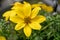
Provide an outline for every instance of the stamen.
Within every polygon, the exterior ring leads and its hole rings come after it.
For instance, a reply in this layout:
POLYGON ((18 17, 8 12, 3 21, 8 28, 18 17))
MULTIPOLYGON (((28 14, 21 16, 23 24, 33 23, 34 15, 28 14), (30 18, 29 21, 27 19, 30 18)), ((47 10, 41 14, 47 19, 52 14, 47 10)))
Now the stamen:
POLYGON ((31 21, 31 18, 27 17, 28 18, 24 18, 24 20, 26 24, 31 23, 30 19, 31 21))

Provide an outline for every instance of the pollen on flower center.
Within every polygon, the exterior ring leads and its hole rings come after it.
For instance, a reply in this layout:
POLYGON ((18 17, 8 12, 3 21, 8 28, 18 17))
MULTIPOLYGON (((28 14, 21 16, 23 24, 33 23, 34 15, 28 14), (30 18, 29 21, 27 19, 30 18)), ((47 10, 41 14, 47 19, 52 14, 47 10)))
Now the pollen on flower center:
POLYGON ((32 22, 30 20, 32 19, 28 17, 27 17, 28 18, 24 18, 24 22, 27 24, 32 22))

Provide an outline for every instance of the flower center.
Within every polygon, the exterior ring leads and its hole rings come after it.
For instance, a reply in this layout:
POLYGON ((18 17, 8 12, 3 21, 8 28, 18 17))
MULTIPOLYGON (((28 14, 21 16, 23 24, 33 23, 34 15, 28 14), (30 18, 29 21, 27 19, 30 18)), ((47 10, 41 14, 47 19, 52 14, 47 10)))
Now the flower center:
POLYGON ((24 18, 24 22, 27 24, 32 22, 30 20, 32 19, 28 17, 27 17, 28 18, 24 18))

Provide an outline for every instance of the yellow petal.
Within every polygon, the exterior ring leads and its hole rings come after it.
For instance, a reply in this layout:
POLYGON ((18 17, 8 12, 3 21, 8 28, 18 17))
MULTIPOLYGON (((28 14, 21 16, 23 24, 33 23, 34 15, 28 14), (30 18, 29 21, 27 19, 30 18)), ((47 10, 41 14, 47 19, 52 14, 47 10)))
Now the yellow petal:
POLYGON ((15 16, 11 16, 10 18, 10 22, 11 21, 15 23, 20 23, 24 22, 23 19, 19 18, 21 17, 15 16))
POLYGON ((20 10, 14 10, 14 11, 17 15, 18 16, 23 19, 24 19, 25 15, 24 17, 23 11, 22 13, 20 10))
POLYGON ((10 11, 10 16, 14 16, 18 13, 14 10, 10 10, 11 12, 10 11))
POLYGON ((22 10, 23 4, 19 3, 21 2, 16 2, 12 5, 14 6, 10 9, 22 10))
POLYGON ((38 30, 40 30, 41 29, 41 25, 37 23, 32 23, 28 25, 33 29, 38 30))
POLYGON ((26 25, 23 30, 26 36, 29 37, 31 35, 32 29, 27 25, 26 25))
POLYGON ((42 6, 41 6, 43 10, 46 10, 47 6, 46 4, 42 4, 42 6))
POLYGON ((32 4, 32 8, 43 6, 40 4, 32 4))
POLYGON ((8 11, 4 13, 3 16, 4 17, 5 17, 6 22, 9 18, 11 13, 11 11, 8 11))
POLYGON ((26 17, 30 16, 31 12, 31 5, 28 3, 24 2, 23 12, 26 17))
POLYGON ((3 36, 0 36, 0 40, 5 40, 7 39, 3 36))
POLYGON ((46 17, 41 15, 39 16, 40 15, 36 16, 34 19, 30 20, 33 22, 41 23, 45 21, 46 19, 46 17))
POLYGON ((46 8, 47 13, 48 12, 52 12, 53 11, 53 7, 49 6, 46 8))
POLYGON ((15 30, 19 30, 23 28, 25 25, 24 23, 19 23, 15 26, 15 30))
POLYGON ((8 20, 10 16, 15 16, 17 14, 15 10, 11 10, 6 12, 3 14, 3 18, 4 16, 6 20, 8 20))
POLYGON ((15 2, 13 5, 15 6, 20 5, 22 4, 19 2, 15 2))
POLYGON ((37 16, 38 12, 40 12, 38 11, 42 9, 39 7, 35 7, 32 11, 32 12, 30 17, 33 18, 36 16, 37 16))

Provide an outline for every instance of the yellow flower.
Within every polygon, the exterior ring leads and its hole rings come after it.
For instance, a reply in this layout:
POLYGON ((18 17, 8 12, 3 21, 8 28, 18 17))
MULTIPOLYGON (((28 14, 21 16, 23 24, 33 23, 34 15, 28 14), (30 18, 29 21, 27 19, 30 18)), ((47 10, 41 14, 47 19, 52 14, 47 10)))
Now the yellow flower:
POLYGON ((46 19, 45 16, 42 16, 42 15, 37 15, 40 9, 41 10, 41 8, 39 7, 32 8, 31 4, 28 3, 26 2, 24 2, 24 4, 23 3, 21 8, 21 4, 18 2, 18 4, 16 2, 10 11, 7 11, 6 13, 3 14, 3 16, 8 19, 9 18, 10 21, 14 22, 14 23, 17 23, 15 27, 15 30, 21 30, 23 28, 23 30, 26 36, 29 37, 31 35, 32 31, 33 28, 34 30, 40 30, 41 29, 41 25, 39 23, 41 23, 44 22, 46 19), (19 4, 19 5, 18 5, 19 4), (16 7, 16 8, 15 8, 16 7), (7 17, 8 17, 8 18, 7 17))
POLYGON ((44 10, 48 12, 52 12, 53 11, 53 7, 49 6, 48 6, 45 4, 32 4, 32 8, 36 7, 40 7, 44 10))
POLYGON ((5 40, 7 39, 3 36, 0 36, 0 40, 5 40))
POLYGON ((52 12, 53 10, 54 9, 50 6, 49 5, 46 9, 47 12, 52 12))
POLYGON ((43 5, 41 4, 32 4, 32 6, 31 4, 32 8, 39 7, 43 5))

